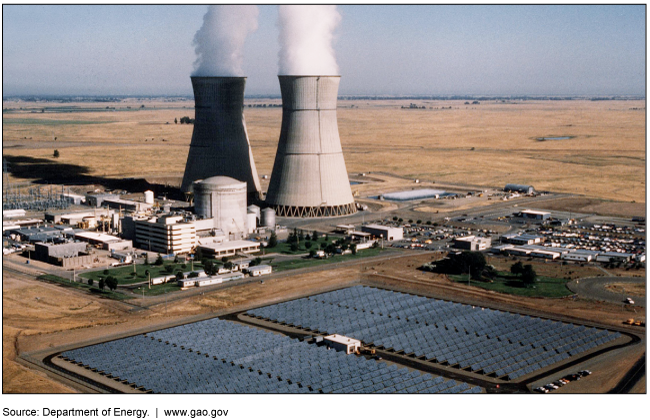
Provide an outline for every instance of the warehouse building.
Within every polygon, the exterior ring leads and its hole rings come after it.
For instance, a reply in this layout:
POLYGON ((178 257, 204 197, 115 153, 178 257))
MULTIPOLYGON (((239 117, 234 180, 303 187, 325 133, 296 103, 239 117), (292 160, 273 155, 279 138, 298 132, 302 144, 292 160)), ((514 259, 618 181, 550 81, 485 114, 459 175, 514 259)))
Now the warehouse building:
POLYGON ((533 186, 532 185, 510 184, 506 184, 504 191, 509 192, 516 192, 526 194, 531 194, 535 191, 533 186))
POLYGON ((52 264, 60 265, 65 268, 77 267, 92 263, 92 256, 86 253, 86 243, 80 242, 72 242, 59 244, 45 243, 39 242, 35 244, 35 259, 52 264))
POLYGON ((454 239, 452 247, 458 249, 464 249, 472 251, 481 251, 485 250, 491 246, 492 241, 490 237, 478 237, 473 235, 471 236, 462 237, 454 239))
POLYGON ((625 262, 629 262, 635 254, 628 253, 612 252, 605 252, 597 255, 595 259, 598 262, 620 262, 618 261, 625 262))
POLYGON ((500 241, 503 243, 509 243, 517 245, 528 245, 539 244, 544 240, 544 236, 525 234, 510 233, 512 234, 505 234, 500 237, 500 241))
POLYGON ((116 236, 97 232, 78 231, 73 233, 76 240, 81 240, 102 249, 110 251, 120 251, 132 249, 133 245, 132 240, 125 240, 116 236))
POLYGON ((524 218, 536 220, 546 220, 550 218, 551 217, 551 213, 549 212, 539 211, 527 209, 520 212, 519 216, 524 218))
POLYGON ((37 242, 49 242, 62 241, 62 234, 60 230, 53 227, 48 227, 45 226, 41 227, 31 227, 10 229, 9 233, 17 235, 22 242, 36 243, 37 242))
POLYGON ((362 226, 362 232, 369 233, 377 238, 382 238, 388 241, 395 241, 403 239, 403 229, 401 228, 378 225, 370 225, 362 226))
POLYGON ((340 335, 336 334, 332 334, 334 335, 325 336, 324 340, 327 344, 329 346, 339 351, 343 351, 347 354, 352 354, 358 349, 362 346, 360 340, 355 339, 340 335))
POLYGON ((241 240, 239 241, 232 241, 220 243, 216 243, 202 244, 198 245, 205 257, 213 258, 236 255, 239 252, 247 254, 255 253, 260 251, 260 243, 258 242, 241 240))

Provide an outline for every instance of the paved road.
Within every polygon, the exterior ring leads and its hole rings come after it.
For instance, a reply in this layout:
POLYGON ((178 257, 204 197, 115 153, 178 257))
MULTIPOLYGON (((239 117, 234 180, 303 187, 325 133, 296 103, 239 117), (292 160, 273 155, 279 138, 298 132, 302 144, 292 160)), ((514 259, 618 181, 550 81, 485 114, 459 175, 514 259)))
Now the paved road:
POLYGON ((599 300, 615 303, 623 304, 626 297, 631 297, 634 301, 636 306, 646 307, 646 296, 640 296, 625 294, 621 294, 615 293, 606 289, 606 285, 616 283, 624 283, 645 284, 646 280, 644 277, 600 277, 596 278, 577 279, 568 283, 567 287, 573 292, 584 298, 599 300))

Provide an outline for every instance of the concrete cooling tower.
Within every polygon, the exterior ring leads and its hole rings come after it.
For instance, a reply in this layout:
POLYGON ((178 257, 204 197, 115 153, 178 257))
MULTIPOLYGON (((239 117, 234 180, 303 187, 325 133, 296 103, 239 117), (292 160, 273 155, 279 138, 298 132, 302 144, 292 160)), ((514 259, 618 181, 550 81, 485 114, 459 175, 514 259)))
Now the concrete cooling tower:
POLYGON ((195 100, 195 118, 193 134, 181 188, 183 192, 191 191, 193 181, 218 176, 228 176, 247 184, 249 202, 259 200, 260 184, 252 154, 243 113, 244 99, 245 77, 191 77, 195 100))
POLYGON ((283 106, 283 114, 280 138, 266 199, 267 204, 274 208, 278 217, 330 217, 347 215, 355 213, 356 209, 342 152, 337 123, 337 96, 340 76, 279 76, 283 106))

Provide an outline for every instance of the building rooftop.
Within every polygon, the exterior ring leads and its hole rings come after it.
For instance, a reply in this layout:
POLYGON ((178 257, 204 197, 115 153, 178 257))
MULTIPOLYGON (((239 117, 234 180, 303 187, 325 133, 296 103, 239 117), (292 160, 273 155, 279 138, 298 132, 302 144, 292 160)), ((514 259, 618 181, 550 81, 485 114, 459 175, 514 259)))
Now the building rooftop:
POLYGON ((356 344, 360 345, 361 341, 356 339, 350 338, 342 335, 335 334, 324 337, 325 340, 347 345, 352 344, 356 344))
POLYGON ((240 240, 236 241, 232 241, 220 243, 215 243, 203 244, 199 245, 203 248, 208 248, 217 251, 229 250, 234 248, 238 248, 256 246, 260 246, 259 242, 240 240))
POLYGON ((99 241, 106 243, 111 242, 122 241, 122 239, 116 236, 95 232, 81 231, 83 232, 75 232, 75 238, 80 238, 99 241))

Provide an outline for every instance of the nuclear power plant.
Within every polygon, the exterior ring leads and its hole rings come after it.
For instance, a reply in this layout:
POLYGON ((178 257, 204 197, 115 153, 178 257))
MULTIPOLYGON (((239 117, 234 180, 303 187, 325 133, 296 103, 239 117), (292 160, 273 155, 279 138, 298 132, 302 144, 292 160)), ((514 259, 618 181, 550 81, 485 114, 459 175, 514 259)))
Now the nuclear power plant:
POLYGON ((337 96, 340 76, 279 76, 283 107, 283 112, 280 138, 266 199, 266 203, 273 208, 279 217, 328 217, 349 215, 355 213, 356 209, 342 152, 337 123, 337 96))
POLYGON ((245 77, 191 77, 195 101, 195 123, 181 189, 184 192, 190 192, 194 181, 215 176, 227 176, 246 183, 249 203, 260 199, 260 184, 251 149, 243 113, 244 101, 245 77))

